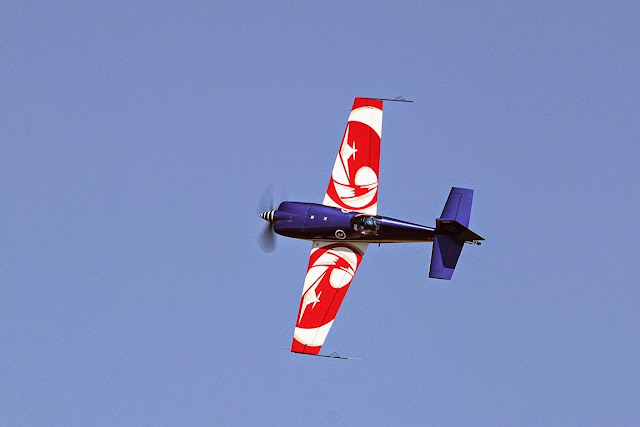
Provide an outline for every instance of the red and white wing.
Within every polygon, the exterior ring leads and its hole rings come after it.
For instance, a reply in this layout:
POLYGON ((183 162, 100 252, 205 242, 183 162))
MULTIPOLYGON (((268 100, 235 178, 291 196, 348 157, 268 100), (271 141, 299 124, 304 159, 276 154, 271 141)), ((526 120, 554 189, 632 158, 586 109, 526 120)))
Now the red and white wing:
POLYGON ((318 354, 326 338, 367 247, 369 243, 324 242, 314 241, 309 260, 308 270, 305 279, 291 350, 295 352, 311 354, 318 354))
POLYGON ((342 208, 373 215, 377 214, 377 206, 380 148, 382 125, 382 113, 383 101, 365 98, 355 98, 342 141, 333 169, 331 179, 323 203, 324 205, 342 208))

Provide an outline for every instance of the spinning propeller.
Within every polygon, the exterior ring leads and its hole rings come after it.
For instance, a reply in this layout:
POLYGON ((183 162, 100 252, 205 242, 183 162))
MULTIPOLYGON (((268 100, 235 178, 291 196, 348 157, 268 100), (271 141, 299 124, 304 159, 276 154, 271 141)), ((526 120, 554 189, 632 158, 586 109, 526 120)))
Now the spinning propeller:
POLYGON ((276 246, 276 234, 273 230, 273 224, 275 211, 274 206, 274 193, 273 186, 271 186, 265 190, 259 202, 257 212, 261 218, 268 222, 267 223, 258 237, 258 243, 262 250, 269 253, 275 250, 276 246))

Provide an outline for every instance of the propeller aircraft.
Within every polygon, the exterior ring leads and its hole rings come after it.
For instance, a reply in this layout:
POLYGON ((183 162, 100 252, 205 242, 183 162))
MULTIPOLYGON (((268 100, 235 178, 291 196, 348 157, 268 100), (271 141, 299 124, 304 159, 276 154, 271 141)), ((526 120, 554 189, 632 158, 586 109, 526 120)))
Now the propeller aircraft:
POLYGON ((480 245, 483 238, 469 229, 469 224, 473 195, 473 189, 452 187, 441 215, 435 221, 435 227, 421 225, 377 214, 378 186, 383 102, 396 100, 357 97, 354 101, 322 204, 287 201, 280 203, 277 209, 270 209, 259 214, 268 223, 261 239, 261 246, 268 251, 273 249, 274 233, 288 237, 313 241, 291 347, 292 352, 319 356, 343 358, 335 354, 321 355, 320 350, 333 324, 341 304, 370 243, 433 242, 429 278, 451 280, 465 242, 480 245))

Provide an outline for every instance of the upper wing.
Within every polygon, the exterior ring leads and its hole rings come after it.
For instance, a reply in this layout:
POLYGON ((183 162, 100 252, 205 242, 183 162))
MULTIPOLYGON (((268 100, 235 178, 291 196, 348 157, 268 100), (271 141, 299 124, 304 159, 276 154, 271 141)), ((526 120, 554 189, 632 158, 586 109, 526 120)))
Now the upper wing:
POLYGON ((311 251, 307 273, 305 279, 291 350, 295 352, 311 354, 318 354, 327 336, 346 293, 369 243, 324 242, 314 241, 311 251))
POLYGON ((374 215, 377 213, 377 206, 378 184, 383 101, 365 98, 355 98, 342 141, 334 166, 328 188, 322 204, 326 205, 374 215))

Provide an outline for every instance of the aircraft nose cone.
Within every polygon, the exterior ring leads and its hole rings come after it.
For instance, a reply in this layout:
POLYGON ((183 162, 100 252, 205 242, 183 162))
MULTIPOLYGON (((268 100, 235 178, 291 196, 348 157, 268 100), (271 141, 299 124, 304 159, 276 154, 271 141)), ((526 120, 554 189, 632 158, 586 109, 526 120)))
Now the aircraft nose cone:
POLYGON ((270 223, 273 223, 274 219, 274 215, 275 211, 273 210, 269 211, 266 211, 260 214, 260 217, 264 219, 266 221, 270 223))

